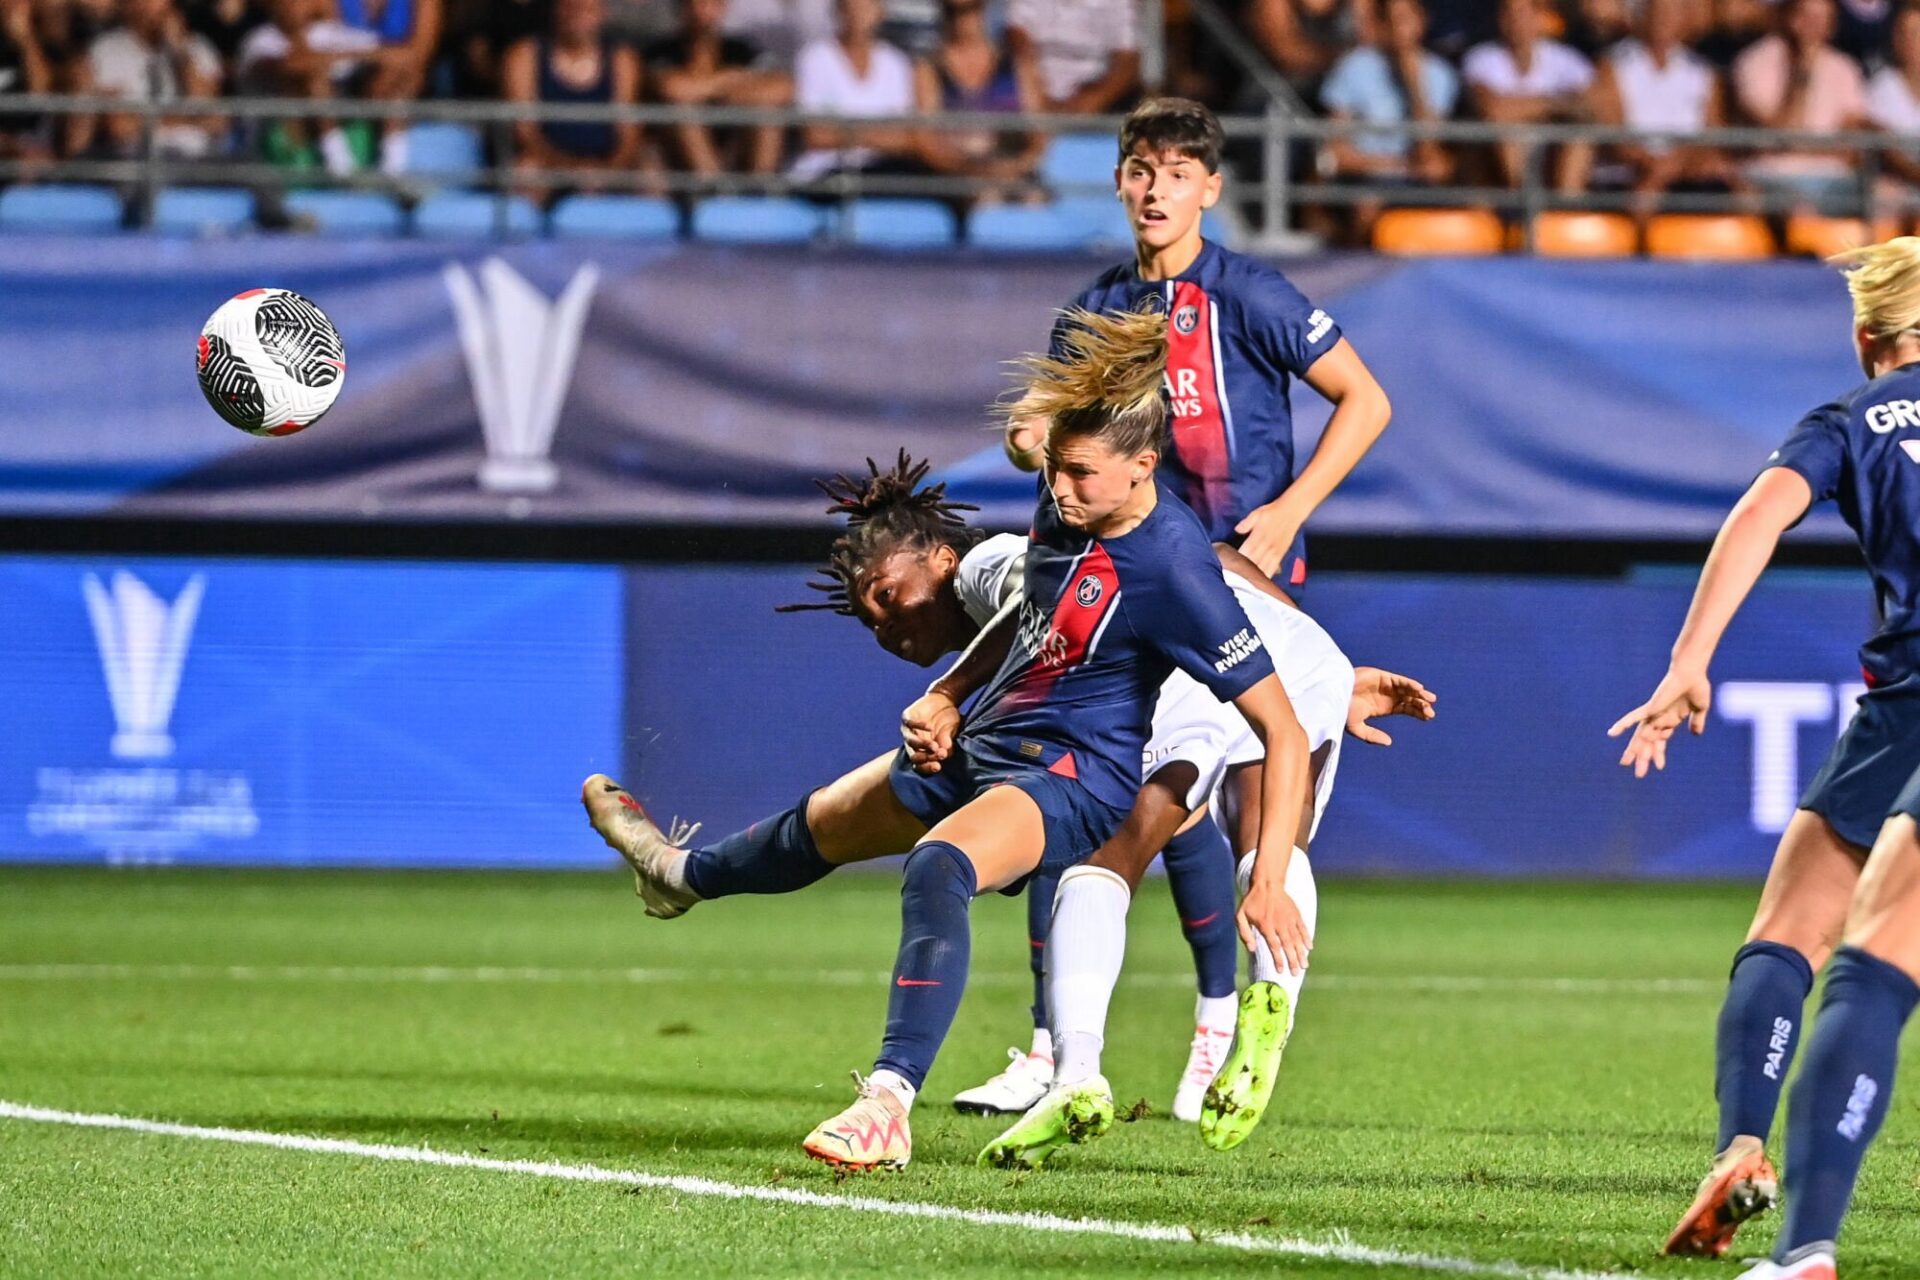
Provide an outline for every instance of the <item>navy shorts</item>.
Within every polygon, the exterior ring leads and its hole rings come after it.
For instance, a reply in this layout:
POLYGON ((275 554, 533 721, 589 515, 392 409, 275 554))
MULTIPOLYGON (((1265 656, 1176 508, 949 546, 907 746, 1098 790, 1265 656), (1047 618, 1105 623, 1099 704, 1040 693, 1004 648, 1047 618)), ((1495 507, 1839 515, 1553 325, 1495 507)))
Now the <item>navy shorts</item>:
POLYGON ((1920 768, 1918 766, 1895 801, 1893 813, 1906 815, 1920 822, 1920 768))
POLYGON ((1799 807, 1823 816, 1842 839, 1864 848, 1872 847, 1885 820, 1896 810, 1920 762, 1920 675, 1908 675, 1899 681, 1871 689, 1862 697, 1855 715, 1800 800, 1799 807))
POLYGON ((963 745, 943 762, 940 772, 930 775, 914 772, 903 749, 895 755, 889 779, 894 794, 908 810, 930 827, 993 787, 1003 785, 1015 786, 1031 797, 1042 812, 1046 846, 1036 874, 1057 874, 1085 860, 1116 831, 1127 813, 1096 798, 1078 781, 1035 766, 1020 767, 989 761, 971 752, 963 745))

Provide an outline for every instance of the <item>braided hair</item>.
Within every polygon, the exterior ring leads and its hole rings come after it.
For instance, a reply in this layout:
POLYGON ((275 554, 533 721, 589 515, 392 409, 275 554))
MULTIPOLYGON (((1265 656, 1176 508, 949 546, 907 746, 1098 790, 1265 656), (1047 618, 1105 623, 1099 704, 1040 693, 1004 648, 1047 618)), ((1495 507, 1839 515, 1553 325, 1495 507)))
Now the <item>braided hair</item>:
POLYGON ((947 499, 945 483, 919 486, 931 468, 930 461, 912 459, 903 447, 894 465, 885 471, 871 458, 866 459, 869 475, 863 478, 843 474, 814 483, 829 499, 828 513, 848 516, 848 530, 833 542, 826 563, 816 570, 821 580, 809 581, 806 586, 827 596, 825 600, 777 606, 778 613, 823 610, 856 617, 852 594, 857 576, 879 561, 901 550, 929 551, 944 544, 962 555, 982 539, 985 533, 969 526, 959 512, 979 510, 976 506, 947 499))

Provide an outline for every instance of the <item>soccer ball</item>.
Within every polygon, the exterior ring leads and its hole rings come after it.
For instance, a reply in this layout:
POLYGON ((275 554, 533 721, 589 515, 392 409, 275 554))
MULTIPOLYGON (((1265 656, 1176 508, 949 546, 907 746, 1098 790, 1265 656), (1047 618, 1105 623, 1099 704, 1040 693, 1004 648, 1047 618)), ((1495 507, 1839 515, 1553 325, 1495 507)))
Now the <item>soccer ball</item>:
POLYGON ((237 295, 218 308, 205 325, 198 342, 197 369, 200 386, 208 402, 229 424, 255 435, 282 436, 302 430, 320 418, 335 403, 344 382, 345 366, 344 342, 327 316, 308 298, 285 289, 253 289, 237 295))

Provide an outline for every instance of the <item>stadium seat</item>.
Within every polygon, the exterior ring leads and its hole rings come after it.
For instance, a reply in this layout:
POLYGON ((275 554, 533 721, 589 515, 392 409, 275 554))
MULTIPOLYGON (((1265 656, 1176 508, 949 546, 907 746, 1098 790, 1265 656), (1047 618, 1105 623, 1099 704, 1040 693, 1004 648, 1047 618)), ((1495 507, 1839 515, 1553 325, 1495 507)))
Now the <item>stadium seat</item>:
POLYGON ((671 201, 654 197, 582 194, 565 197, 554 206, 549 217, 549 229, 558 238, 598 238, 640 240, 663 240, 677 237, 680 227, 680 212, 671 201))
POLYGON ((1563 258, 1604 258, 1634 256, 1638 246, 1637 228, 1630 217, 1617 213, 1554 211, 1540 214, 1532 223, 1533 252, 1539 256, 1563 258))
POLYGON ((1863 219, 1823 217, 1811 214, 1795 214, 1789 218, 1786 228, 1786 249, 1791 254, 1807 255, 1823 259, 1846 250, 1880 242, 1900 234, 1897 222, 1891 218, 1877 220, 1871 226, 1863 219))
POLYGON ((1460 208, 1456 209, 1390 209, 1380 214, 1373 227, 1373 247, 1383 253, 1404 256, 1466 256, 1496 254, 1504 248, 1505 236, 1500 217, 1488 209, 1460 208))
POLYGON ((851 201, 844 211, 844 229, 847 240, 856 245, 896 248, 942 247, 953 244, 958 238, 957 218, 949 206, 935 200, 870 198, 851 201))
POLYGON ((400 205, 391 197, 381 192, 340 190, 308 190, 289 193, 285 201, 286 213, 295 220, 311 219, 317 232, 323 235, 353 237, 397 236, 403 232, 405 220, 400 205))
POLYGON ((1772 257, 1776 251, 1773 236, 1759 217, 1747 215, 1664 214, 1651 218, 1646 229, 1646 247, 1648 255, 1656 258, 1705 260, 1745 260, 1772 257))
POLYGON ((444 191, 424 198, 414 209, 412 227, 416 235, 431 238, 482 238, 503 234, 510 236, 538 236, 543 229, 540 210, 524 195, 505 196, 503 212, 501 198, 493 193, 470 191, 444 191))
POLYGON ((48 184, 9 187, 0 192, 0 230, 97 234, 117 232, 123 225, 123 209, 120 197, 110 188, 84 185, 48 184))
POLYGON ((171 188, 158 192, 153 206, 152 227, 157 233, 175 236, 216 236, 236 234, 252 229, 255 213, 255 197, 253 191, 241 188, 210 187, 206 188, 171 188))
POLYGON ((708 199, 695 206, 691 229, 697 239, 728 243, 805 243, 815 238, 824 224, 825 214, 821 207, 799 199, 787 197, 721 196, 708 199))
POLYGON ((1043 183, 1057 190, 1079 188, 1071 194, 1093 194, 1083 189, 1092 186, 1112 190, 1117 159, 1117 146, 1112 133, 1066 134, 1051 138, 1043 155, 1039 172, 1043 183))
POLYGON ((407 129, 406 173, 432 177, 461 177, 484 167, 484 150, 481 134, 471 126, 445 122, 420 122, 407 129))
POLYGON ((1074 227, 1052 206, 997 205, 974 209, 968 220, 968 240, 973 245, 986 248, 1020 250, 1069 250, 1080 246, 1074 227))

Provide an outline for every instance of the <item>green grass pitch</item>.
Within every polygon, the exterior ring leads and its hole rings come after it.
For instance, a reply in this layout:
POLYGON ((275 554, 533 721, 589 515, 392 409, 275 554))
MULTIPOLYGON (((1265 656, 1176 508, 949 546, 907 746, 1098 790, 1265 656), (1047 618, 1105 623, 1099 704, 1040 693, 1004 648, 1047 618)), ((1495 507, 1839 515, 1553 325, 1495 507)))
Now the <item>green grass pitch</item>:
MULTIPOLYGON (((12 870, 0 872, 0 1101, 47 1108, 710 1179, 740 1186, 1233 1232, 1265 1240, 1345 1241, 1462 1267, 1457 1272, 1237 1251, 1197 1240, 1138 1240, 868 1213, 0 1119, 0 1272, 9 1275, 738 1275, 1263 1274, 1336 1277, 1589 1272, 1731 1277, 1734 1263, 1662 1262, 1653 1252, 1692 1190, 1712 1136, 1711 1037, 1719 985, 1758 887, 1439 886, 1325 881, 1315 961, 1272 1118, 1243 1149, 1222 1157, 1165 1116, 1191 1025, 1191 971, 1164 887, 1150 884, 1134 907, 1127 970, 1110 1027, 1108 1070, 1123 1107, 1141 1098, 1152 1112, 1037 1174, 979 1171, 971 1161, 1000 1122, 954 1115, 944 1101, 1002 1064, 1006 1045, 1026 1040, 1023 904, 992 897, 975 906, 975 983, 917 1114, 912 1168, 839 1181, 797 1150, 807 1129, 851 1098, 847 1069, 866 1068, 877 1045, 898 921, 896 876, 846 874, 797 896, 706 904, 675 923, 645 919, 623 875, 12 870)), ((1848 1280, 1914 1275, 1920 1246, 1914 1155, 1920 1085, 1909 1078, 1865 1176, 1841 1257, 1848 1280)), ((1772 1242, 1771 1218, 1744 1233, 1736 1252, 1757 1256, 1772 1242)))

